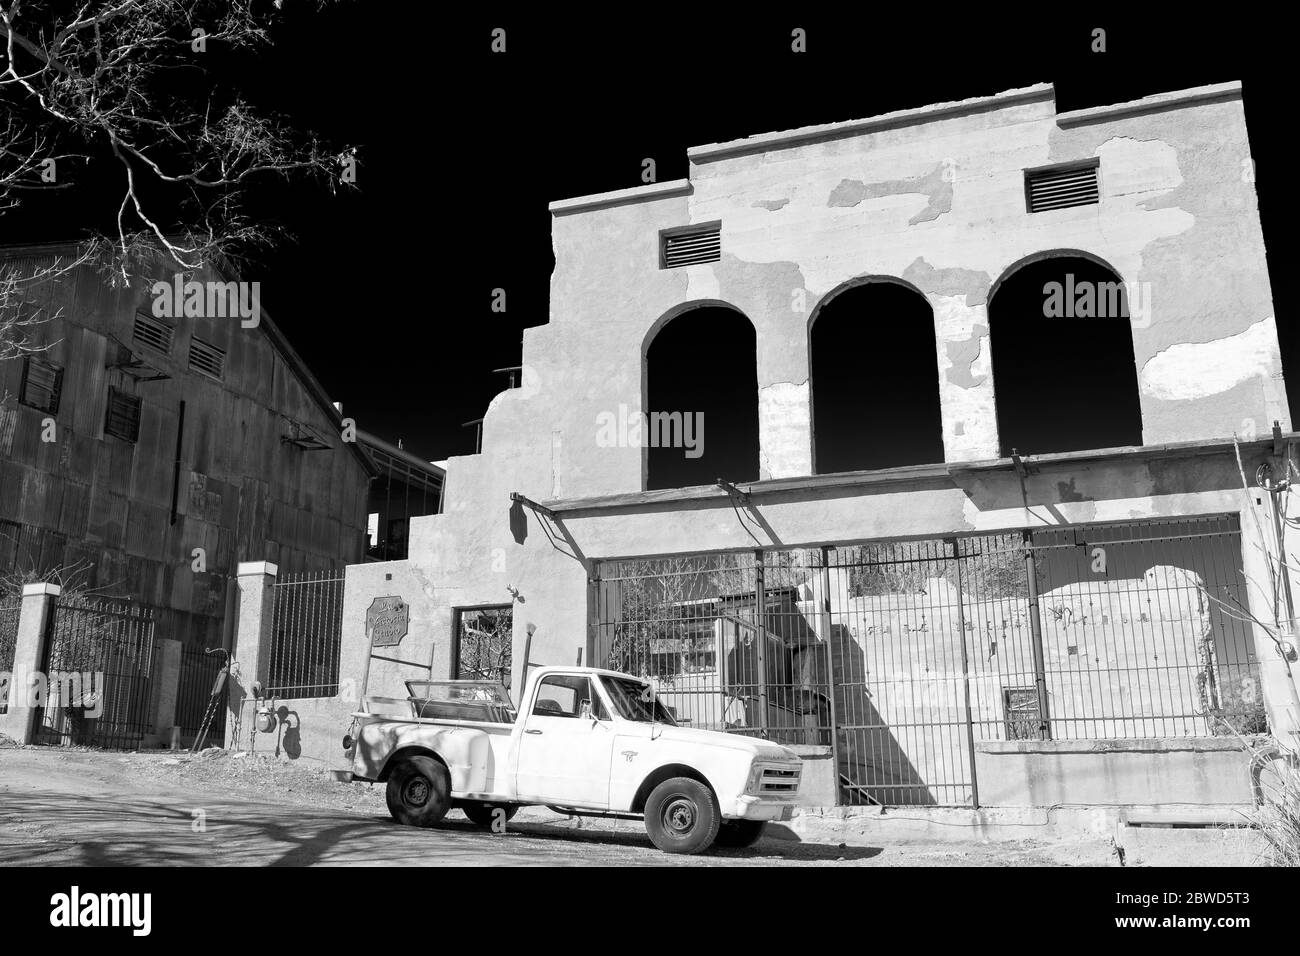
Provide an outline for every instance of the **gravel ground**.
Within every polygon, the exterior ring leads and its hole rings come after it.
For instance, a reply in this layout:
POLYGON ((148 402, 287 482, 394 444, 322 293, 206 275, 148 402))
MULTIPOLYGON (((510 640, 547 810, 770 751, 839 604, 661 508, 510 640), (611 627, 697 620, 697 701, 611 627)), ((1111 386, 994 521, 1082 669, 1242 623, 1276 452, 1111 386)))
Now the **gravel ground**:
POLYGON ((7 747, 0 749, 0 864, 195 865, 580 865, 584 864, 706 866, 790 865, 947 866, 1116 865, 1114 851, 1107 841, 910 843, 888 846, 852 846, 767 837, 747 850, 716 850, 696 858, 662 854, 651 845, 639 822, 568 818, 540 808, 525 808, 502 836, 479 830, 455 810, 437 830, 418 830, 395 825, 386 812, 382 786, 338 782, 330 772, 261 756, 233 755, 214 749, 195 756, 165 752, 116 753, 70 748, 7 747))

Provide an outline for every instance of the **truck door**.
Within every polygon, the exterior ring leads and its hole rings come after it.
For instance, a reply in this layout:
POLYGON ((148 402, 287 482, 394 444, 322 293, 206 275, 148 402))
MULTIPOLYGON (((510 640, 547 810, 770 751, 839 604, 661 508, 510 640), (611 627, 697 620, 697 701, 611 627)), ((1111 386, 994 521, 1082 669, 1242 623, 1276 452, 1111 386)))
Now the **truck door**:
POLYGON ((527 715, 518 746, 516 792, 520 800, 592 808, 608 808, 610 770, 615 736, 611 720, 588 676, 556 674, 545 677, 538 686, 531 712, 527 715), (588 707, 592 716, 583 716, 588 707))

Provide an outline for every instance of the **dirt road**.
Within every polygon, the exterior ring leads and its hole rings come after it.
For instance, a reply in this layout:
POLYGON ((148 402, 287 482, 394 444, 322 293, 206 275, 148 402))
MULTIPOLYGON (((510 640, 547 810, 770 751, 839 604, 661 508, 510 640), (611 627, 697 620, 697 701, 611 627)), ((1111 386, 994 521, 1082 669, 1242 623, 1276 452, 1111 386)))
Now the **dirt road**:
POLYGON ((1111 851, 1105 844, 909 844, 897 846, 838 846, 768 838, 749 850, 719 850, 700 857, 669 856, 654 849, 638 823, 596 820, 574 821, 543 810, 525 810, 501 836, 477 829, 454 810, 438 830, 420 830, 394 825, 384 808, 382 788, 336 782, 325 772, 220 753, 194 758, 162 753, 121 754, 57 748, 0 748, 0 865, 254 865, 258 866, 625 865, 730 866, 741 865, 1108 865, 1111 851))

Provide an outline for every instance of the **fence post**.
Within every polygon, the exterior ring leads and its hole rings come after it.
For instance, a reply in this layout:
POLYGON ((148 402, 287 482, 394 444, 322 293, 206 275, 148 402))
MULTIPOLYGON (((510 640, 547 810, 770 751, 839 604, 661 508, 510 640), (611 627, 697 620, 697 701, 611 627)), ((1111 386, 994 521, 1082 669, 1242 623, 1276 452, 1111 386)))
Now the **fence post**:
POLYGON ((1036 575, 1036 567, 1031 532, 1027 530, 1022 532, 1025 555, 1029 618, 1031 631, 1033 662, 1034 666, 1040 739, 1047 740, 1052 739, 1045 674, 1045 660, 1036 575))
POLYGON ((962 572, 962 558, 957 540, 953 538, 947 540, 951 548, 955 572, 957 599, 958 635, 961 642, 961 654, 964 698, 964 713, 967 732, 968 754, 971 773, 971 792, 972 808, 980 809, 978 782, 978 777, 970 687, 969 659, 966 638, 966 626, 962 572))
POLYGON ((8 695, 10 703, 6 714, 0 716, 0 732, 22 745, 32 743, 37 729, 34 725, 34 717, 38 708, 46 703, 49 691, 47 675, 42 674, 54 609, 61 587, 48 583, 24 584, 8 695))
POLYGON ((834 649, 832 645, 834 638, 834 621, 831 594, 830 549, 824 545, 821 549, 822 605, 823 638, 827 664, 827 686, 829 702, 830 737, 833 768, 834 790, 836 806, 842 803, 838 735, 838 713, 836 701, 836 683, 834 649))
POLYGON ((232 657, 239 664, 237 678, 233 666, 229 681, 229 713, 227 723, 227 747, 238 750, 242 716, 247 716, 241 710, 243 700, 252 698, 252 686, 255 681, 267 687, 270 671, 270 658, 274 621, 274 600, 273 587, 279 570, 274 563, 262 562, 240 562, 236 571, 240 595, 235 645, 232 657))
POLYGON ((172 639, 158 639, 155 643, 153 682, 154 698, 153 725, 154 733, 160 737, 163 747, 171 738, 171 730, 175 723, 181 667, 182 642, 172 639))
POLYGON ((765 624, 765 578, 764 553, 761 549, 754 552, 756 573, 756 611, 755 615, 756 633, 756 658, 760 715, 760 728, 762 736, 766 737, 768 725, 768 701, 766 660, 767 644, 767 634, 765 624))

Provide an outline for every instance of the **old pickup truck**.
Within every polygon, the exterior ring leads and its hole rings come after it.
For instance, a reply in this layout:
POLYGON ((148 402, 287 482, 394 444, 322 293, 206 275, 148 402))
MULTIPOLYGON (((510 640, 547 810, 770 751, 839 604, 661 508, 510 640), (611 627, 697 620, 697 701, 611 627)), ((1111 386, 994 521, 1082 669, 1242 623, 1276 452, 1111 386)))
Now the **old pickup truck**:
POLYGON ((651 842, 667 853, 700 853, 712 845, 747 846, 758 840, 767 821, 790 819, 801 777, 800 757, 780 745, 740 735, 680 726, 644 679, 596 668, 544 666, 530 672, 517 712, 505 687, 489 681, 407 681, 408 700, 368 698, 343 744, 352 754, 354 780, 386 783, 387 805, 395 821, 414 826, 433 827, 454 807, 480 826, 504 825, 522 805, 544 805, 563 811, 619 816, 642 815, 651 842))

